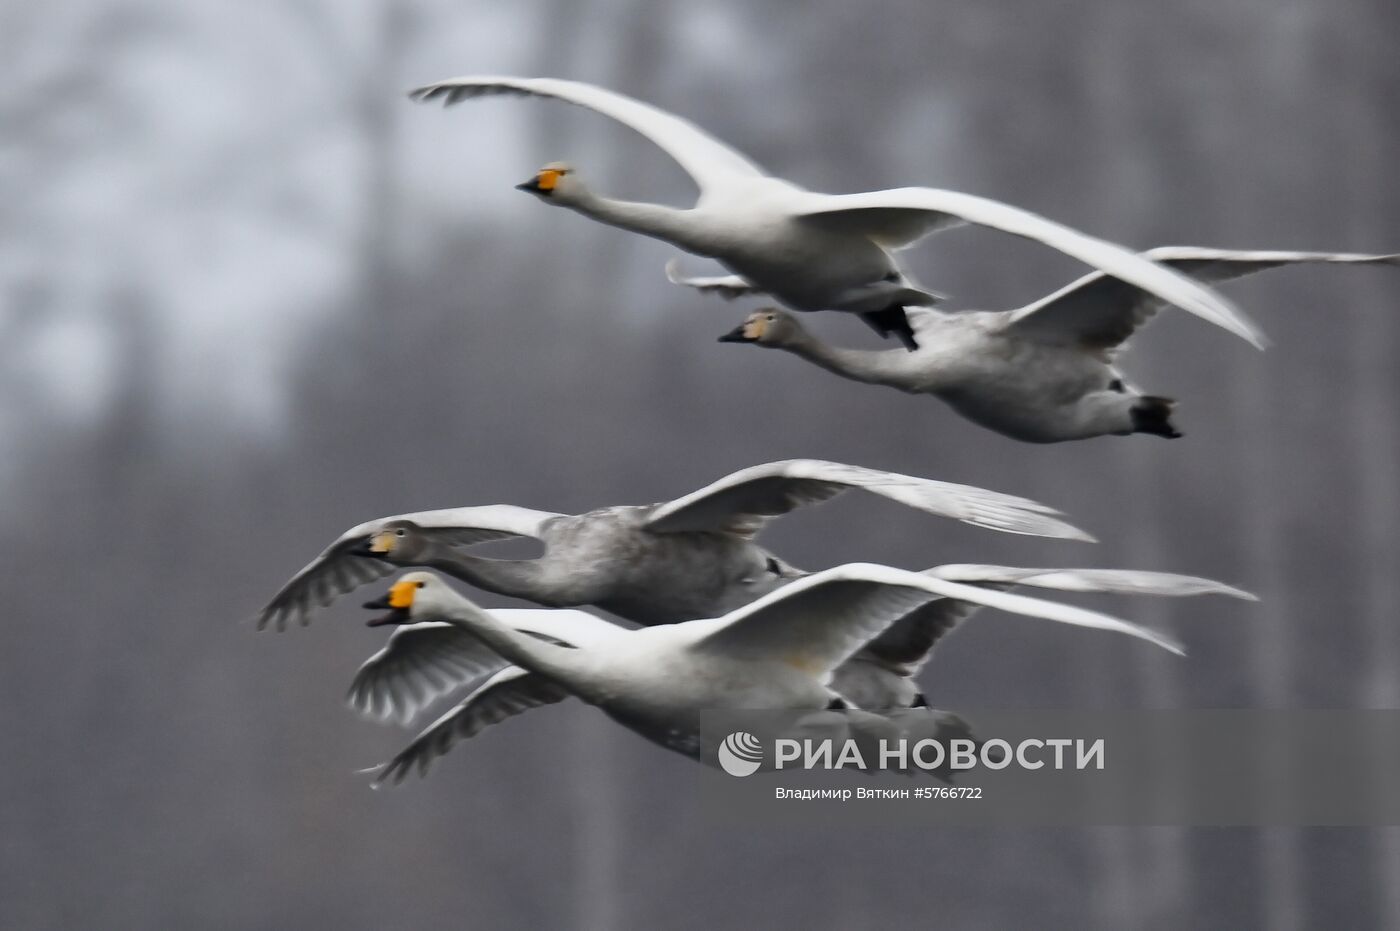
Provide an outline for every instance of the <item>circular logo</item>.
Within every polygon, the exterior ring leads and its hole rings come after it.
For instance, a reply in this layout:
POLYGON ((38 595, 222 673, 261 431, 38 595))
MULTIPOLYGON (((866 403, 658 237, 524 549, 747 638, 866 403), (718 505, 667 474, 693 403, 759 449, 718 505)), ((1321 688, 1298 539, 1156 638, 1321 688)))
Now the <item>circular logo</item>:
POLYGON ((731 776, 742 777, 750 775, 760 768, 763 758, 763 750, 760 741, 751 734, 742 731, 731 733, 719 746, 717 755, 722 769, 731 776))

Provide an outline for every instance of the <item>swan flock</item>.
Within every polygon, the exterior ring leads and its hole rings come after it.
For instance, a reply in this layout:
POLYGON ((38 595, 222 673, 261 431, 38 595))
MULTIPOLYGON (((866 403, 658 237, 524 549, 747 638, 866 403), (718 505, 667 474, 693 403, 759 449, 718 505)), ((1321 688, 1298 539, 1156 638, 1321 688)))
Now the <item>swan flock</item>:
MULTIPOLYGON (((373 770, 376 786, 424 772, 457 744, 536 707, 578 698, 655 745, 700 758, 699 716, 716 709, 833 710, 886 715, 929 707, 923 672, 941 641, 984 608, 1078 628, 1128 635, 1120 647, 1186 652, 1177 634, 1045 596, 1086 592, 1177 597, 1213 594, 1252 600, 1249 592, 1208 578, 1137 569, 1025 568, 960 562, 917 571, 856 561, 818 571, 801 570, 757 541, 769 521, 847 493, 864 493, 868 507, 898 505, 996 532, 1089 542, 1092 538, 1051 507, 1018 495, 816 458, 753 465, 669 501, 566 514, 510 504, 469 505, 379 517, 346 530, 282 586, 257 617, 259 629, 307 625, 317 610, 361 586, 377 586, 369 626, 390 628, 388 640, 355 674, 346 700, 365 717, 408 725, 445 696, 465 692, 395 756, 373 770), (509 539, 533 540, 543 549, 531 558, 498 558, 479 554, 479 546, 509 539), (527 600, 538 608, 483 608, 448 583, 448 577, 489 594, 527 600)), ((693 205, 681 207, 615 199, 589 189, 583 168, 551 161, 516 186, 539 201, 715 261, 729 274, 693 277, 669 262, 664 271, 671 283, 728 299, 763 298, 782 306, 754 309, 719 341, 781 350, 848 380, 937 397, 967 420, 1019 442, 1050 443, 1138 433, 1178 439, 1174 399, 1137 389, 1119 368, 1120 349, 1160 310, 1177 306, 1264 349, 1261 328, 1212 286, 1249 274, 1294 265, 1397 266, 1400 255, 1166 247, 1139 252, 988 197, 925 186, 849 194, 816 194, 772 174, 682 117, 601 87, 562 79, 465 76, 412 90, 412 100, 451 104, 491 95, 552 99, 591 110, 633 129, 677 162, 699 189, 693 205), (1019 310, 944 310, 942 295, 912 280, 897 254, 935 233, 970 224, 1034 241, 1090 266, 1082 277, 1019 310), (818 340, 798 317, 821 310, 854 315, 897 348, 847 349, 818 340)))

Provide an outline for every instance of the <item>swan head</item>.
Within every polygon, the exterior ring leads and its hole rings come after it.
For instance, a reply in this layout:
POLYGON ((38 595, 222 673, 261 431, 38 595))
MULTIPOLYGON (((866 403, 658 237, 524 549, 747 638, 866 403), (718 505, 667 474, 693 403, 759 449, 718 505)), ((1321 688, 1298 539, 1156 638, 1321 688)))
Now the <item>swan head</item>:
POLYGON ((409 520, 396 520, 387 523, 380 529, 366 537, 353 551, 356 555, 375 558, 402 565, 415 563, 427 552, 431 541, 419 525, 409 520))
POLYGON ((460 600, 441 578, 430 572, 414 571, 405 574, 392 584, 387 593, 379 598, 364 604, 364 608, 372 610, 387 610, 386 614, 373 618, 367 622, 367 626, 395 626, 444 617, 446 612, 451 609, 455 600, 460 600))
POLYGON ((578 198, 585 190, 572 166, 563 162, 551 162, 540 169, 533 178, 516 186, 516 190, 521 190, 535 195, 544 201, 556 204, 566 204, 578 198))
POLYGON ((742 324, 719 338, 719 342, 752 343, 764 346, 779 347, 789 344, 801 336, 801 325, 790 314, 775 308, 765 308, 750 314, 742 324))

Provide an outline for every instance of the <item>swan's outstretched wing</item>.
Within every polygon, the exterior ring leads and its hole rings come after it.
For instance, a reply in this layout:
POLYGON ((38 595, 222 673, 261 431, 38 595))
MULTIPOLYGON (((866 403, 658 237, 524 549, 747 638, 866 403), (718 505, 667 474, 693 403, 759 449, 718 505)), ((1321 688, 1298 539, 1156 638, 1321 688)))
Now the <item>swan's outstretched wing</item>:
POLYGON ((624 124, 648 139, 672 157, 694 180, 702 192, 736 178, 763 176, 763 172, 744 156, 686 120, 624 95, 581 82, 548 78, 523 78, 488 76, 464 76, 427 85, 409 92, 412 98, 420 102, 441 99, 447 106, 468 98, 498 94, 552 98, 593 110, 624 124))
MULTIPOLYGON (((863 710, 879 710, 910 707, 920 690, 913 677, 931 656, 934 648, 941 639, 982 608, 980 604, 953 598, 938 598, 913 609, 868 643, 850 659, 836 669, 829 684, 832 689, 863 710)), ((1012 586, 984 583, 986 587, 1004 591, 1012 586)))
MULTIPOLYGON (((1157 295, 1101 272, 1091 273, 1013 314, 1007 328, 1022 336, 1048 343, 1106 349, 1119 346, 1166 305, 1157 295)), ((1288 264, 1311 263, 1400 264, 1400 255, 1376 255, 1316 252, 1238 251, 1188 247, 1157 247, 1142 255, 1202 282, 1214 284, 1288 264)))
POLYGON ((312 611, 359 586, 381 579, 394 571, 395 566, 385 561, 357 554, 370 536, 397 521, 411 521, 426 535, 448 545, 461 546, 519 536, 537 537, 544 522, 561 515, 508 505, 493 505, 437 510, 397 515, 363 523, 348 530, 287 582, 259 614, 257 626, 260 631, 270 625, 281 631, 292 620, 307 626, 312 611))
POLYGON ((398 785, 415 767, 421 777, 425 775, 432 762, 447 753, 460 741, 468 739, 490 726, 536 707, 558 702, 568 697, 570 693, 546 678, 517 667, 509 666, 497 672, 455 707, 424 730, 401 752, 378 769, 372 783, 376 788, 388 781, 398 785))
POLYGON ((865 490, 935 515, 950 517, 974 525, 1007 532, 1076 539, 1093 539, 1059 518, 1054 510, 1031 500, 967 486, 819 460, 787 460, 754 466, 734 473, 688 495, 658 506, 649 517, 645 527, 660 533, 695 531, 729 532, 749 536, 758 532, 767 520, 803 506, 820 502, 852 489, 865 490))
POLYGON ((802 578, 716 621, 710 630, 696 629, 701 634, 692 648, 782 662, 824 678, 895 622, 937 597, 953 598, 1016 613, 1081 626, 1127 633, 1179 654, 1185 651, 1174 639, 1153 630, 1102 613, 950 581, 924 574, 867 564, 850 564, 802 578))
POLYGON ((672 258, 665 266, 666 277, 671 283, 692 288, 703 293, 716 294, 726 300, 732 300, 745 296, 761 295, 766 293, 738 275, 687 277, 680 273, 678 260, 672 258))
MULTIPOLYGON (((910 680, 928 662, 937 644, 983 606, 951 597, 928 602, 899 619, 838 669, 830 686, 864 709, 905 707, 919 690, 910 680)), ((1065 591, 1180 596, 1219 594, 1252 600, 1254 596, 1238 588, 1208 579, 1171 573, 1112 569, 1039 569, 967 564, 939 566, 924 572, 929 575, 1004 591, 1018 584, 1065 591)))
POLYGON ((401 626, 394 630, 384 647, 365 661, 355 675, 347 695, 347 703, 363 715, 383 720, 395 719, 405 724, 436 699, 476 679, 501 669, 507 662, 464 628, 445 622, 426 622, 401 626))
POLYGON ((1090 236, 1020 208, 980 196, 931 188, 903 188, 859 194, 824 195, 801 192, 794 195, 800 220, 845 232, 863 234, 881 245, 892 248, 910 244, 925 235, 963 223, 973 223, 1043 243, 1227 329, 1262 349, 1266 342, 1259 328, 1231 303, 1190 278, 1113 243, 1090 236))
MULTIPOLYGON (((982 604, 951 598, 940 598, 922 605, 900 618, 881 634, 869 642, 857 655, 858 659, 872 660, 902 676, 910 676, 917 672, 930 657, 935 646, 964 621, 982 608, 982 604)), ((1011 584, 977 583, 988 588, 1003 591, 1010 588, 1011 584)))
MULTIPOLYGON (((397 627, 382 649, 368 659, 355 674, 346 701, 361 714, 382 720, 396 719, 405 725, 435 700, 507 665, 507 661, 462 627, 450 623, 426 622, 397 627)), ((621 629, 581 610, 570 609, 490 609, 487 613, 518 631, 561 646, 586 646, 600 642, 605 635, 621 629)))
MULTIPOLYGON (((948 564, 925 570, 923 574, 951 581, 1003 590, 1019 585, 1063 591, 1171 596, 1217 594, 1257 601, 1255 596, 1234 586, 1204 578, 1165 572, 1107 569, 1042 569, 973 564, 948 564)), ((982 605, 951 599, 941 599, 922 606, 896 622, 880 636, 871 641, 861 655, 873 657, 905 674, 913 674, 927 661, 935 644, 979 609, 982 605)))
POLYGON ((1153 595, 1158 596, 1191 596, 1209 594, 1219 594, 1251 601, 1258 600, 1255 595, 1233 586, 1206 578, 1167 572, 1113 569, 1079 569, 1027 568, 972 564, 949 564, 925 570, 927 574, 954 581, 970 583, 994 583, 1017 584, 1064 591, 1153 595))

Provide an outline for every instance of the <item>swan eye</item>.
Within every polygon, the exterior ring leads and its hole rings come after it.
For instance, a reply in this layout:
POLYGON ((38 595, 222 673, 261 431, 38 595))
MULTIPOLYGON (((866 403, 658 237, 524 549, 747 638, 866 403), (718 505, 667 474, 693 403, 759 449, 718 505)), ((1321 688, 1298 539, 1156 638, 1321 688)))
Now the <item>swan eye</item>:
POLYGON ((769 314, 764 318, 769 322, 775 322, 777 318, 775 314, 769 314))
POLYGON ((406 536, 406 530, 403 528, 399 528, 395 530, 395 536, 400 538, 406 536))
POLYGON ((415 582, 417 589, 422 589, 426 587, 426 582, 422 581, 415 582))

